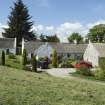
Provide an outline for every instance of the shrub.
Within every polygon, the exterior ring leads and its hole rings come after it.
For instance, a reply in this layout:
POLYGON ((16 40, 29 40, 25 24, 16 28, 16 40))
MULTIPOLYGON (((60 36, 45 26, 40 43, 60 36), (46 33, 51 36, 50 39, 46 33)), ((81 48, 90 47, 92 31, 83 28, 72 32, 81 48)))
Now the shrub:
POLYGON ((99 65, 100 69, 98 69, 95 73, 95 75, 96 79, 103 80, 105 80, 105 58, 100 58, 99 61, 99 65))
POLYGON ((94 73, 95 78, 99 80, 105 80, 105 71, 101 69, 97 69, 94 73))
POLYGON ((23 51, 22 60, 22 64, 25 66, 27 63, 27 53, 25 48, 23 51))
POLYGON ((52 66, 56 68, 57 68, 58 64, 57 63, 57 54, 56 50, 53 50, 52 59, 52 66))
POLYGON ((1 63, 4 67, 5 64, 5 53, 6 52, 2 51, 1 63))
POLYGON ((16 59, 16 56, 14 54, 10 53, 8 56, 9 59, 16 59))
POLYGON ((36 56, 33 56, 32 59, 31 64, 32 62, 32 70, 36 72, 37 72, 37 63, 36 56))
POLYGON ((80 75, 91 76, 92 75, 91 70, 85 66, 81 66, 77 71, 77 73, 82 74, 80 75))
POLYGON ((99 58, 99 67, 103 70, 105 70, 105 58, 99 58))
POLYGON ((72 66, 71 62, 67 61, 64 61, 58 65, 60 66, 58 67, 63 68, 73 68, 73 64, 72 66))

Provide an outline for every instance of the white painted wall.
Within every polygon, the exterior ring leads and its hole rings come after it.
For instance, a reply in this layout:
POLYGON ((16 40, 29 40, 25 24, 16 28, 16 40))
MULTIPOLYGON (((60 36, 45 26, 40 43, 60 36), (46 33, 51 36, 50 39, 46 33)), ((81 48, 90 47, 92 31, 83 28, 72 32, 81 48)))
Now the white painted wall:
POLYGON ((99 66, 99 56, 98 52, 95 48, 91 42, 88 44, 88 46, 85 52, 83 57, 85 61, 87 61, 91 62, 94 67, 97 66, 99 66))

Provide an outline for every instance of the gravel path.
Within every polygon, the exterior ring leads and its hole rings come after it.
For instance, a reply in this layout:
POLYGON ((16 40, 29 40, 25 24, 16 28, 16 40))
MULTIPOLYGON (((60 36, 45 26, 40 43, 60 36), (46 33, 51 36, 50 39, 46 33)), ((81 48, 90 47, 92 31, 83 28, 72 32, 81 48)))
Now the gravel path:
POLYGON ((53 76, 58 77, 67 77, 71 75, 69 74, 75 72, 75 69, 69 68, 70 69, 66 68, 52 68, 54 69, 46 70, 47 73, 53 76))

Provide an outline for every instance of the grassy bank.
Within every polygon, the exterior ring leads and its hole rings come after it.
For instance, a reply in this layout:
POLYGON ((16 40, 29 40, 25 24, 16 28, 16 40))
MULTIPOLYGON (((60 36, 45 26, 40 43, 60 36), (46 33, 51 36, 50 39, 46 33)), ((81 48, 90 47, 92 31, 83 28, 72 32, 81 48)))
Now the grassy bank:
POLYGON ((77 79, 62 79, 51 77, 44 73, 39 74, 30 72, 26 72, 21 70, 17 70, 6 67, 0 67, 0 105, 105 105, 105 85, 94 82, 86 81, 81 81, 77 79))

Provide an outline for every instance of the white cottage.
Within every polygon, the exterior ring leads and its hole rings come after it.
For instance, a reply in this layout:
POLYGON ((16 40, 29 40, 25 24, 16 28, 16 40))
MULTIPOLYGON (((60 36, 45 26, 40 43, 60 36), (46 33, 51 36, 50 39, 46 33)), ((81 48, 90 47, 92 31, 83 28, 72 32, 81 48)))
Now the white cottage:
POLYGON ((99 66, 99 60, 100 58, 104 58, 105 56, 105 43, 93 43, 89 42, 88 47, 87 47, 85 52, 84 55, 84 60, 87 61, 91 62, 94 67, 97 66, 99 66))

